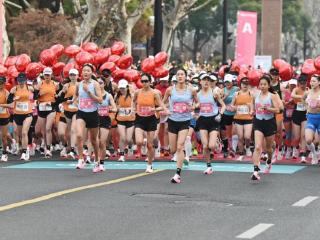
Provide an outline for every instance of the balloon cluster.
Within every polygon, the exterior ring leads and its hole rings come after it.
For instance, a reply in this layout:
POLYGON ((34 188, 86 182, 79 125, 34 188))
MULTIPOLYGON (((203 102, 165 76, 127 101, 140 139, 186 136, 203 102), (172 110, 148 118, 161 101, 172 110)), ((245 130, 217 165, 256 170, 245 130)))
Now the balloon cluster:
MULTIPOLYGON (((96 70, 102 71, 108 69, 111 73, 114 81, 118 81, 121 79, 125 79, 130 82, 135 82, 138 87, 140 86, 141 73, 137 70, 131 68, 133 62, 133 58, 130 54, 125 54, 126 47, 124 43, 120 41, 116 41, 110 48, 99 48, 94 42, 88 42, 84 43, 80 46, 76 45, 72 45, 65 47, 61 44, 56 44, 49 48, 44 50, 40 53, 38 62, 31 62, 30 57, 26 54, 22 54, 18 56, 10 56, 5 60, 4 64, 0 64, 0 76, 6 76, 7 78, 6 88, 10 90, 15 84, 15 78, 18 76, 19 72, 25 72, 29 80, 33 80, 38 77, 45 67, 51 67, 53 71, 54 76, 59 79, 68 77, 69 70, 73 68, 77 69, 81 73, 82 68, 85 63, 90 63, 94 65, 96 70), (65 63, 59 60, 62 56, 66 56, 70 59, 65 63)), ((154 57, 150 57, 143 60, 141 66, 143 72, 150 74, 155 78, 159 78, 167 76, 169 72, 164 66, 168 59, 168 55, 164 52, 160 52, 154 57)))

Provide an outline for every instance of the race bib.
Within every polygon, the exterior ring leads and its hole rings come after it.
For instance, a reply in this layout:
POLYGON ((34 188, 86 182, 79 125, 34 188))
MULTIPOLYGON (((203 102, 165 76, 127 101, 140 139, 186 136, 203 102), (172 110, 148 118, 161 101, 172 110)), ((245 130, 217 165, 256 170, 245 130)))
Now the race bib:
POLYGON ((265 109, 272 106, 269 104, 264 105, 260 104, 256 104, 256 113, 259 114, 268 114, 272 113, 265 109))
POLYGON ((300 102, 298 104, 297 102, 296 110, 299 111, 306 111, 306 107, 304 103, 300 102))
POLYGON ((213 105, 209 103, 201 103, 200 106, 200 112, 203 113, 212 113, 213 111, 213 105))
POLYGON ((29 106, 28 102, 16 102, 15 109, 18 111, 24 112, 28 112, 29 108, 29 106))
POLYGON ((91 98, 81 98, 79 102, 79 105, 81 109, 89 109, 93 108, 93 99, 91 98))
POLYGON ((39 111, 51 111, 52 110, 52 106, 50 102, 41 102, 43 103, 39 103, 39 111))
POLYGON ((286 109, 286 117, 291 118, 293 113, 293 109, 286 109))
POLYGON ((310 108, 312 109, 316 109, 318 106, 318 101, 314 99, 310 99, 308 102, 310 108))
POLYGON ((6 108, 2 107, 0 107, 0 114, 6 114, 7 112, 6 108))
POLYGON ((138 106, 138 114, 141 116, 150 116, 154 114, 154 110, 149 106, 138 106))
POLYGON ((183 102, 175 102, 173 105, 173 112, 178 113, 185 113, 189 112, 188 105, 187 103, 183 102))
POLYGON ((234 110, 232 106, 230 105, 226 105, 226 110, 230 112, 234 112, 234 110))
POLYGON ((71 110, 77 110, 77 106, 75 105, 73 104, 75 103, 70 103, 72 104, 68 104, 68 108, 71 110))
POLYGON ((237 114, 242 115, 249 114, 249 106, 245 105, 240 105, 238 106, 237 107, 237 114))
POLYGON ((98 113, 100 116, 108 116, 109 114, 109 107, 107 106, 101 106, 100 108, 99 106, 98 113))
POLYGON ((127 116, 131 115, 131 108, 119 108, 118 111, 118 116, 127 116))

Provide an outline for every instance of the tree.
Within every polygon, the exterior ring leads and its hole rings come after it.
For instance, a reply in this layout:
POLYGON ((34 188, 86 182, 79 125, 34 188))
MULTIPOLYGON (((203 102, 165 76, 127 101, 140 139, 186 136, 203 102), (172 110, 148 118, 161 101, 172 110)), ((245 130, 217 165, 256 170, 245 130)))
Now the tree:
POLYGON ((3 35, 1 40, 0 41, 2 41, 2 50, 3 48, 2 56, 0 56, 0 61, 1 63, 1 59, 5 59, 9 54, 10 50, 10 43, 7 32, 6 28, 6 24, 5 9, 4 5, 2 5, 2 1, 0 1, 0 8, 2 8, 3 14, 0 19, 2 29, 1 30, 3 35))
POLYGON ((163 3, 164 3, 163 12, 163 30, 162 45, 162 49, 167 52, 170 52, 172 45, 173 33, 176 29, 177 27, 180 23, 186 17, 188 13, 197 11, 206 6, 212 2, 212 0, 206 0, 200 5, 196 6, 197 1, 199 0, 164 0, 163 3))

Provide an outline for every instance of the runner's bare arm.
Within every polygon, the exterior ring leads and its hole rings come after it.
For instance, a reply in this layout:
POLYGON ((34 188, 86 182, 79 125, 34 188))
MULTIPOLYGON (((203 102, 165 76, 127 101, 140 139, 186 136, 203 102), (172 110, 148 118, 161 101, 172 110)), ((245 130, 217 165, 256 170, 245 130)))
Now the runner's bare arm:
POLYGON ((98 81, 97 83, 95 80, 94 85, 95 94, 90 91, 88 91, 89 96, 97 102, 100 103, 102 103, 103 100, 102 97, 101 89, 98 83, 98 81))
POLYGON ((219 94, 217 94, 216 97, 217 101, 219 102, 221 106, 220 113, 221 115, 225 112, 226 106, 224 102, 221 98, 219 94))
POLYGON ((163 103, 166 104, 167 104, 168 100, 171 95, 172 87, 171 87, 167 88, 167 89, 163 98, 163 103))
POLYGON ((111 94, 109 94, 109 98, 111 107, 110 112, 117 112, 117 107, 115 103, 114 99, 111 94))

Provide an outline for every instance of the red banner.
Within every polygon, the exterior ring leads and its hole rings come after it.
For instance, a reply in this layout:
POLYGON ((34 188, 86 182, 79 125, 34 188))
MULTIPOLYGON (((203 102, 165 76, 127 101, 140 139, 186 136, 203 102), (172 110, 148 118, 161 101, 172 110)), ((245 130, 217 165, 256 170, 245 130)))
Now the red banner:
POLYGON ((3 19, 5 18, 4 13, 5 13, 4 8, 4 0, 0 0, 0 63, 3 63, 3 19))
POLYGON ((254 59, 256 52, 256 47, 257 25, 257 12, 238 11, 237 16, 237 36, 236 43, 235 58, 240 65, 254 65, 254 59))

